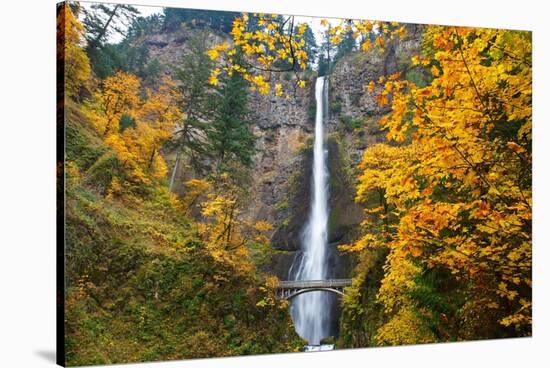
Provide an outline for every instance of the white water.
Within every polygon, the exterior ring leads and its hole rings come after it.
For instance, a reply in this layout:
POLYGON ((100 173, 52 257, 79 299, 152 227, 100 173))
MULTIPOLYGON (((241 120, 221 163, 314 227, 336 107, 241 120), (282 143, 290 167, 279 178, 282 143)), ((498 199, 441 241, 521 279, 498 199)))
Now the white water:
MULTIPOLYGON (((328 174, 326 162, 327 155, 324 142, 324 115, 326 99, 325 77, 319 77, 316 82, 315 90, 316 104, 315 138, 313 155, 312 198, 311 207, 308 221, 303 233, 302 242, 303 255, 299 260, 299 264, 292 267, 298 267, 294 276, 295 280, 321 280, 327 278, 328 239, 327 234, 328 212, 328 189, 327 184, 328 174)), ((300 336, 308 341, 310 345, 319 345, 322 338, 329 336, 330 312, 330 297, 327 292, 315 291, 297 296, 292 303, 291 312, 297 332, 300 336)))
POLYGON ((325 351, 335 350, 334 349, 334 344, 324 344, 320 345, 307 345, 304 350, 306 352, 325 351))

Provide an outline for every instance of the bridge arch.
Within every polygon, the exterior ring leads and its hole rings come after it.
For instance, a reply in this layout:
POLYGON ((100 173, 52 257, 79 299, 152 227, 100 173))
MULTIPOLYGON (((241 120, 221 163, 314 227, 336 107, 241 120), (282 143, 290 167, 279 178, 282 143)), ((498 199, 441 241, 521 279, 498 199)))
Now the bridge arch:
POLYGON ((330 292, 339 295, 345 295, 345 288, 352 284, 352 279, 328 279, 326 280, 294 280, 280 281, 277 287, 276 285, 278 297, 282 299, 289 300, 297 296, 308 292, 317 291, 321 291, 330 292))
POLYGON ((302 294, 315 291, 324 291, 334 293, 343 296, 344 294, 345 293, 337 289, 331 288, 324 288, 321 287, 317 288, 311 288, 299 289, 293 292, 292 292, 282 298, 289 301, 295 297, 302 294))

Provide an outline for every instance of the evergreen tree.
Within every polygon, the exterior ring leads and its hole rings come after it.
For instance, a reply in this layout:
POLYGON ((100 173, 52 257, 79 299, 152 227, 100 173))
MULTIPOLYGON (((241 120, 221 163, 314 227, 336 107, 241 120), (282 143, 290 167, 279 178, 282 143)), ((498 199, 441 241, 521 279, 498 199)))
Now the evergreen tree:
POLYGON ((83 23, 87 33, 88 49, 94 49, 101 48, 110 35, 118 33, 122 35, 126 35, 126 30, 132 23, 134 19, 138 16, 139 12, 136 8, 130 5, 120 4, 108 4, 96 3, 91 5, 89 10, 85 10, 85 15, 83 23))
POLYGON ((207 41, 208 33, 200 32, 188 42, 189 53, 183 57, 181 67, 176 70, 175 77, 179 81, 183 97, 181 103, 181 110, 185 112, 186 117, 179 125, 172 144, 176 146, 178 152, 185 154, 190 157, 195 169, 199 172, 204 170, 205 164, 201 158, 207 151, 206 138, 212 116, 213 105, 212 100, 215 96, 208 83, 213 63, 206 53, 207 49, 207 41))
POLYGON ((326 75, 330 73, 332 67, 334 48, 330 41, 330 28, 323 33, 323 40, 319 48, 318 53, 318 75, 321 76, 326 75))
POLYGON ((183 23, 192 28, 203 28, 207 27, 227 33, 231 31, 232 22, 239 13, 234 12, 206 10, 173 8, 164 8, 164 22, 163 27, 165 30, 172 31, 177 30, 180 26, 183 23))
POLYGON ((317 46, 315 37, 312 30, 309 26, 306 26, 306 29, 304 33, 303 37, 305 44, 305 50, 308 55, 309 64, 310 68, 311 66, 314 62, 316 60, 317 54, 317 46))
POLYGON ((247 83, 238 73, 234 73, 220 84, 219 90, 220 95, 216 102, 217 106, 212 124, 212 128, 208 133, 210 144, 210 152, 215 160, 217 172, 227 172, 231 169, 233 174, 235 168, 241 165, 248 167, 252 164, 252 156, 254 152, 254 137, 250 129, 251 122, 247 118, 248 109, 247 106, 247 83))
MULTIPOLYGON (((127 58, 127 54, 130 49, 129 42, 121 42, 117 44, 107 42, 111 36, 115 34, 121 35, 127 39, 128 35, 127 31, 131 28, 139 12, 136 8, 130 5, 116 4, 99 4, 92 4, 88 9, 83 8, 84 14, 83 24, 85 28, 87 45, 86 49, 93 71, 99 78, 103 79, 112 75, 117 71, 122 71, 135 73, 136 71, 128 67, 127 58)), ((147 57, 146 50, 141 50, 141 55, 131 56, 138 59, 147 57)))
POLYGON ((337 45, 336 49, 336 53, 334 58, 334 62, 335 62, 346 55, 350 52, 352 51, 356 44, 356 42, 355 38, 353 34, 353 30, 350 28, 344 35, 342 41, 337 45))

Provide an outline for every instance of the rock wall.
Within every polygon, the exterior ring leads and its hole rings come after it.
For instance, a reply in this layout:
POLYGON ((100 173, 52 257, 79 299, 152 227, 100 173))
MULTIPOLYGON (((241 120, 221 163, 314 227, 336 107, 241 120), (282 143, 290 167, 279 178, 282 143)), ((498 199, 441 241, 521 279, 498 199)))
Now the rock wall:
MULTIPOLYGON (((383 55, 376 50, 366 53, 360 51, 352 52, 338 61, 329 77, 329 99, 327 129, 329 133, 327 142, 330 198, 329 237, 330 247, 329 266, 334 277, 349 277, 352 270, 354 260, 348 255, 338 253, 337 246, 355 240, 359 235, 359 226, 364 217, 362 207, 354 202, 357 165, 361 160, 364 150, 373 144, 384 142, 385 134, 379 128, 379 119, 390 111, 389 107, 380 108, 376 102, 375 97, 382 87, 376 87, 374 93, 368 93, 365 87, 370 80, 377 80, 381 76, 400 72, 404 78, 413 70, 410 63, 411 56, 419 52, 421 45, 421 26, 409 25, 406 39, 391 43, 383 55)), ((276 194, 279 199, 283 195, 287 195, 283 207, 275 212, 275 222, 278 226, 272 237, 272 246, 279 251, 272 258, 272 262, 264 268, 282 278, 288 277, 288 269, 294 258, 299 255, 302 228, 309 214, 312 150, 310 143, 294 160, 290 169, 291 175, 285 192, 276 194)))
POLYGON ((377 81, 382 76, 400 72, 402 77, 407 77, 416 72, 410 63, 411 57, 420 51, 421 45, 422 26, 411 24, 406 26, 407 30, 407 36, 397 42, 391 42, 383 55, 373 48, 368 52, 356 51, 350 53, 338 61, 330 77, 330 86, 329 117, 328 126, 330 131, 340 133, 346 146, 350 161, 355 166, 361 159, 363 152, 367 147, 385 141, 385 134, 381 131, 378 123, 381 117, 390 112, 390 106, 380 108, 374 98, 383 87, 377 85, 373 93, 366 92, 365 86, 371 81, 377 81))
MULTIPOLYGON (((256 145, 249 201, 243 215, 251 219, 268 221, 274 224, 271 240, 273 250, 270 259, 260 268, 281 278, 287 278, 290 266, 295 256, 299 253, 302 229, 309 213, 310 197, 312 149, 315 109, 314 88, 316 78, 313 74, 308 81, 309 88, 298 89, 293 97, 288 99, 271 95, 263 96, 253 91, 249 95, 250 118, 253 122, 256 145)), ((375 93, 366 93, 365 86, 369 81, 398 71, 405 75, 411 70, 410 57, 420 49, 421 30, 419 26, 409 25, 407 39, 389 45, 383 55, 374 50, 367 53, 358 51, 352 52, 338 61, 329 77, 328 136, 328 167, 330 174, 330 204, 329 235, 331 247, 331 264, 337 277, 349 277, 352 260, 348 257, 338 257, 337 245, 351 241, 357 236, 358 226, 364 217, 361 207, 353 201, 355 194, 354 187, 357 164, 361 159, 364 150, 371 145, 384 141, 384 133, 379 130, 378 120, 389 111, 388 107, 380 108, 375 101, 375 94, 382 87, 376 87, 375 93)), ((186 43, 196 31, 183 26, 178 31, 147 37, 151 57, 157 58, 162 65, 177 65, 186 51, 186 43)), ((176 193, 184 192, 183 183, 194 176, 188 165, 182 160, 179 164, 174 187, 176 193)), ((227 35, 210 32, 208 42, 213 44, 227 40, 227 35)), ((284 83, 289 76, 276 74, 272 77, 284 83)), ((175 162, 175 155, 167 153, 168 162, 173 166, 175 162)))

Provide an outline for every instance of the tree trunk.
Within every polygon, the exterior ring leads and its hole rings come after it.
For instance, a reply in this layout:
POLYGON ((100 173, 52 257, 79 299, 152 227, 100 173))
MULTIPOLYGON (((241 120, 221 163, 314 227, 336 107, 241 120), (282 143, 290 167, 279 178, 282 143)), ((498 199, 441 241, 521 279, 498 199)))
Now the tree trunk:
POLYGON ((93 48, 97 48, 101 39, 102 38, 103 38, 106 33, 108 28, 114 17, 117 11, 120 7, 120 5, 116 5, 110 15, 107 21, 103 27, 101 31, 90 43, 90 47, 93 48))

